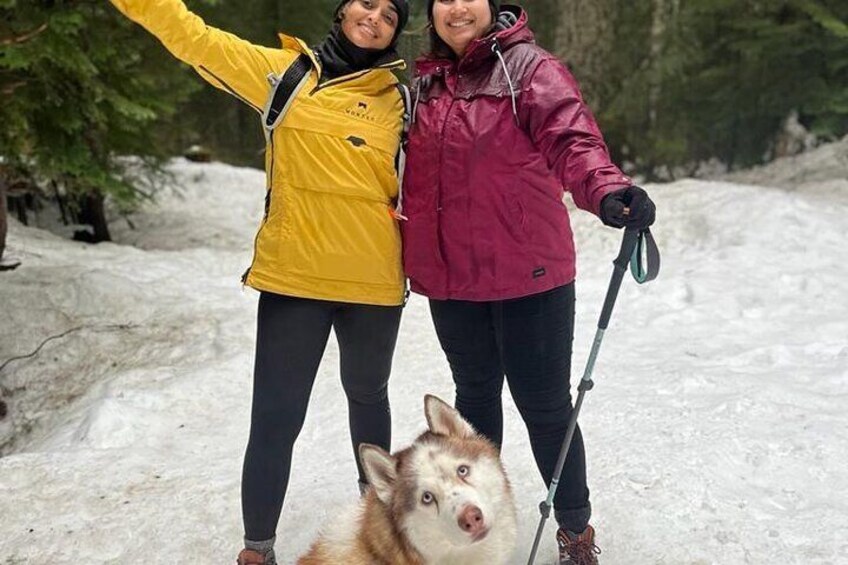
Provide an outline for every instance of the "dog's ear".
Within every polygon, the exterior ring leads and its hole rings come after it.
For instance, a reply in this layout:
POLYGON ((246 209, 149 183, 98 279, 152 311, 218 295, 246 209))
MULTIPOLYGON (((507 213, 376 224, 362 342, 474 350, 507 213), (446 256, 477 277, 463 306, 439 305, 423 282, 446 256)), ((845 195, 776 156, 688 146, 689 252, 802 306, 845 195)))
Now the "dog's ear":
POLYGON ((390 504, 392 494, 397 477, 397 460, 380 447, 364 443, 359 445, 359 456, 368 481, 381 501, 385 504, 390 504))
POLYGON ((464 438, 472 438, 477 437, 477 433, 471 425, 460 416, 459 412, 437 397, 432 395, 425 395, 425 413, 430 431, 436 434, 464 438))

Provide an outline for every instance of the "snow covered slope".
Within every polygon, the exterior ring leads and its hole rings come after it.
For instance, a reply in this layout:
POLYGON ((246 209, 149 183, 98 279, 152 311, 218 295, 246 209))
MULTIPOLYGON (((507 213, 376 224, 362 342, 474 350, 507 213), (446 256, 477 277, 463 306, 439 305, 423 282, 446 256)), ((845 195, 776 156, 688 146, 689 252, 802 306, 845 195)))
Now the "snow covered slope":
MULTIPOLYGON (((659 208, 655 234, 665 259, 659 280, 641 287, 626 278, 595 372, 596 388, 588 395, 581 420, 586 439, 595 524, 604 565, 629 564, 848 563, 848 474, 844 471, 848 442, 848 198, 842 189, 788 191, 720 182, 685 181, 648 187, 659 208)), ((0 440, 9 454, 0 460, 0 563, 219 564, 233 562, 241 540, 239 489, 241 460, 248 428, 256 293, 240 289, 239 275, 249 262, 254 231, 261 212, 264 178, 261 172, 177 161, 172 165, 182 187, 166 197, 168 213, 151 208, 134 217, 136 232, 115 223, 118 244, 86 246, 12 223, 9 246, 25 265, 0 277, 0 367, 1 396, 11 411, 0 423, 0 440)), ((292 563, 321 528, 358 497, 334 342, 321 367, 306 424, 296 449, 292 483, 277 535, 281 562, 292 563)), ((423 299, 413 296, 404 315, 391 385, 396 447, 402 447, 423 429, 423 396, 430 391, 452 401, 451 380, 423 299)), ((580 251, 574 381, 581 375, 621 234, 580 211, 574 221, 580 251)), ((504 458, 516 490, 521 520, 520 543, 511 563, 526 563, 545 489, 537 474, 521 422, 507 396, 504 458)), ((554 562, 554 528, 549 522, 540 563, 554 562)))

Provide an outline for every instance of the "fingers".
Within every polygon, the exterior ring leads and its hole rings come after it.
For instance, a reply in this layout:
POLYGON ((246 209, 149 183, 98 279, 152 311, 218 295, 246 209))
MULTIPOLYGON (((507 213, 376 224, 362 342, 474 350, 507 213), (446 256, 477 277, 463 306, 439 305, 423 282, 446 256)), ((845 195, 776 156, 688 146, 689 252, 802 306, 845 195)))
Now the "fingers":
POLYGON ((623 202, 616 198, 610 204, 608 212, 608 218, 615 227, 624 227, 628 220, 630 212, 630 208, 626 207, 623 202))
POLYGON ((603 209, 602 218, 607 225, 618 228, 624 227, 629 228, 643 229, 653 224, 655 220, 656 212, 655 206, 645 190, 637 186, 631 186, 612 193, 605 198, 602 204, 603 209))
POLYGON ((625 227, 643 229, 653 224, 655 220, 655 206, 649 198, 645 197, 641 202, 637 203, 634 201, 629 208, 625 208, 626 213, 622 216, 625 227))

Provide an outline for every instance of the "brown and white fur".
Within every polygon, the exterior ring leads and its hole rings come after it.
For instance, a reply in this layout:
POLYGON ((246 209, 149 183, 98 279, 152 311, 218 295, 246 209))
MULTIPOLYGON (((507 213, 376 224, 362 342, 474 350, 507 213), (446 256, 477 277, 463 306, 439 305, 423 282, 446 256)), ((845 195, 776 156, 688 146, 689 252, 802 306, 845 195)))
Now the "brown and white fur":
POLYGON ((476 432, 453 408, 434 396, 428 395, 425 399, 425 411, 429 430, 417 438, 411 446, 393 455, 375 446, 364 444, 359 448, 361 460, 371 486, 354 514, 335 521, 299 561, 297 565, 432 565, 494 565, 506 563, 514 548, 517 528, 515 508, 510 485, 495 447, 476 432))

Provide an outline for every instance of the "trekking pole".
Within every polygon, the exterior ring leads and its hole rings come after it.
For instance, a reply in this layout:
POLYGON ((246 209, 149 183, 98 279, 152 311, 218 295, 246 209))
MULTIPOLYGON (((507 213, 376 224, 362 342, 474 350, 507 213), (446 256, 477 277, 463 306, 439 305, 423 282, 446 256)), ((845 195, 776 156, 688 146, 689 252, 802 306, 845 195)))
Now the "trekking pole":
POLYGON ((546 522, 550 515, 560 478, 576 428, 585 393, 593 388, 592 374, 604 334, 608 326, 614 305, 626 270, 629 262, 634 279, 640 284, 653 280, 659 272, 660 258, 658 250, 649 229, 642 230, 626 229, 623 238, 619 254, 613 262, 614 268, 592 347, 582 379, 578 387, 579 394, 575 404, 552 478, 547 497, 539 506, 541 516, 529 560, 527 565, 533 565, 546 522), (646 255, 647 269, 643 262, 643 254, 646 255))

